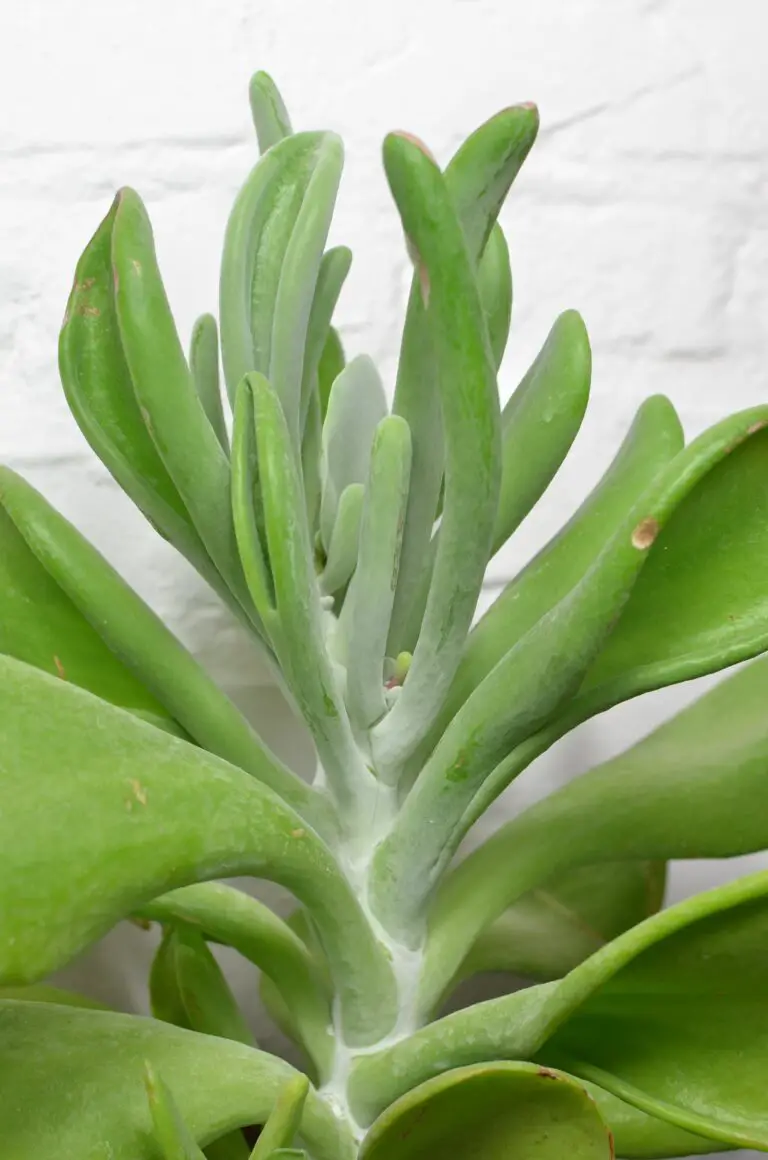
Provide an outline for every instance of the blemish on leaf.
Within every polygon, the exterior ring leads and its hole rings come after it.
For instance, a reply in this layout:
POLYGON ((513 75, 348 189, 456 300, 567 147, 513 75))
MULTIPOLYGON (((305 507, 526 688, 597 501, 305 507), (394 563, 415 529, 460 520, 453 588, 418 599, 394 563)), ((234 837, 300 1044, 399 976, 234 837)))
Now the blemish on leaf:
POLYGON ((150 931, 154 925, 150 920, 134 916, 129 916, 128 921, 133 925, 144 931, 150 931))
POLYGON ((765 428, 768 426, 768 420, 762 420, 754 423, 749 427, 747 429, 747 435, 752 435, 765 428))
POLYGON ((76 309, 76 313, 85 317, 99 317, 101 312, 99 308, 95 306, 91 306, 84 304, 79 304, 76 309))
POLYGON ((142 806, 146 806, 147 802, 147 794, 145 789, 137 779, 131 779, 130 782, 131 790, 134 797, 142 806))
POLYGON ((647 550, 654 542, 660 530, 660 526, 657 520, 652 517, 648 517, 640 522, 635 528, 632 534, 631 541, 633 546, 639 550, 647 550))
POLYGON ((131 264, 134 270, 137 274, 141 274, 142 268, 140 261, 137 259, 132 259, 131 264))
POLYGON ((151 417, 149 413, 145 407, 141 406, 140 409, 142 420, 150 436, 152 436, 153 432, 151 417))
POLYGON ((53 660, 59 678, 63 680, 67 680, 66 672, 64 667, 60 659, 57 655, 54 655, 53 660))
POLYGON ((540 1067, 538 1070, 538 1074, 540 1077, 555 1080, 559 1080, 560 1078, 559 1074, 545 1067, 540 1067))
POLYGON ((299 828, 291 831, 291 836, 295 838, 303 838, 306 834, 306 830, 302 828, 299 828))
POLYGON ((613 1134, 609 1129, 608 1134, 609 1152, 610 1160, 615 1160, 616 1155, 615 1148, 615 1142, 613 1134))
POLYGON ((75 282, 75 289, 79 291, 86 291, 90 289, 95 285, 96 281, 95 277, 89 277, 80 282, 75 282))

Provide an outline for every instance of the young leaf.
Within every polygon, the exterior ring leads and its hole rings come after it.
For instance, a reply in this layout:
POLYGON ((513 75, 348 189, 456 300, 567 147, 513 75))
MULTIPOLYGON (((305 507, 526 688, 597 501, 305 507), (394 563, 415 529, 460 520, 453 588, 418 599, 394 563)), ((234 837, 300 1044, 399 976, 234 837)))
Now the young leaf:
POLYGON ((410 432, 406 422, 399 416, 389 416, 379 424, 374 438, 361 527, 357 569, 347 597, 349 625, 349 637, 347 649, 347 701, 352 720, 359 729, 369 729, 386 711, 383 668, 390 620, 397 580, 400 549, 410 476, 411 446, 410 432))
POLYGON ((197 319, 194 325, 190 345, 189 365, 194 384, 204 410, 224 452, 229 453, 229 441, 223 412, 219 368, 218 328, 215 318, 210 314, 204 314, 197 319))
POLYGON ((663 900, 666 867, 664 862, 627 861, 574 868, 547 881, 510 906, 493 924, 483 930, 461 966, 461 977, 484 971, 509 971, 540 982, 560 978, 605 944, 659 910, 663 900))
POLYGON ((321 417, 324 422, 331 390, 333 384, 346 365, 343 347, 337 331, 331 326, 318 364, 317 373, 321 417))
MULTIPOLYGON (((432 569, 428 551, 445 469, 441 392, 438 367, 418 276, 414 275, 400 350, 393 411, 408 422, 413 438, 412 481, 404 531, 400 576, 395 599, 389 643, 390 656, 414 649, 421 621, 412 609, 425 587, 424 572, 432 569)), ((536 136, 539 118, 535 107, 523 105, 506 109, 480 126, 460 148, 446 169, 445 180, 465 237, 471 263, 476 267, 485 249, 500 208, 536 136)), ((485 276, 479 272, 478 278, 487 285, 491 267, 486 265, 485 276)), ((495 315, 488 312, 489 321, 496 327, 495 315)), ((491 254, 498 244, 491 241, 491 254)), ((487 295, 482 304, 488 306, 487 295)))
POLYGON ((568 311, 559 316, 539 354, 502 412, 502 482, 493 540, 493 553, 499 550, 538 501, 560 467, 581 425, 588 401, 591 375, 591 352, 584 323, 575 311, 568 311))
POLYGON ((331 1013, 331 987, 315 957, 289 926, 264 905, 245 893, 220 883, 206 882, 182 888, 163 895, 142 906, 140 912, 143 918, 169 924, 181 922, 196 925, 207 940, 231 946, 256 965, 263 975, 270 979, 291 1010, 304 1048, 320 1076, 327 1077, 332 1062, 331 1013))
POLYGON ((178 723, 164 706, 114 654, 38 559, 5 508, 4 477, 0 477, 0 653, 11 656, 84 688, 170 732, 185 735, 178 723))
POLYGON ((182 1025, 199 1032, 233 1040, 251 1046, 256 1046, 254 1037, 240 1010, 223 973, 200 932, 190 925, 181 923, 170 928, 169 941, 179 996, 186 1018, 182 1025))
POLYGON ((497 387, 472 260, 446 183, 432 158, 410 138, 391 134, 385 141, 384 160, 387 177, 415 257, 438 373, 446 453, 446 486, 441 531, 423 625, 402 695, 373 733, 373 762, 383 775, 399 768, 432 726, 455 672, 474 611, 488 557, 500 479, 500 426, 497 387))
POLYGON ((492 229, 479 262, 477 278, 479 291, 485 314, 491 351, 497 370, 501 365, 507 342, 511 320, 513 289, 508 246, 502 229, 497 221, 492 229))
MULTIPOLYGON (((243 1125, 264 1123, 281 1089, 296 1073, 289 1065, 268 1054, 225 1040, 191 1033, 151 1019, 32 1003, 7 1001, 0 1003, 0 1113, 3 1125, 3 1145, 9 1157, 60 1160, 64 1157, 112 1156, 134 1160, 159 1160, 152 1119, 142 1078, 146 1060, 165 1080, 192 1138, 200 1147, 243 1125)), ((312 1090, 304 1107, 300 1133, 317 1160, 354 1160, 357 1151, 347 1127, 312 1090)))
MULTIPOLYGON (((0 468, 0 503, 33 554, 64 595, 95 630, 118 661, 124 664, 201 746, 243 768, 270 787, 327 833, 334 828, 316 795, 269 753, 241 714, 154 613, 68 521, 56 512, 28 483, 7 468, 0 468)), ((88 638, 85 632, 79 643, 85 648, 88 638)))
POLYGON ((354 482, 345 488, 340 497, 334 526, 329 545, 325 566, 319 577, 320 590, 327 595, 333 595, 347 586, 357 564, 361 522, 363 510, 365 491, 363 484, 354 482))
POLYGON ((252 78, 249 87, 249 94, 252 117, 257 134, 259 149, 262 154, 283 138, 292 134, 291 123, 283 99, 272 78, 265 71, 257 71, 252 78))
POLYGON ((160 894, 193 881, 243 873, 278 881, 306 903, 320 932, 341 1003, 345 1032, 350 1042, 371 1041, 391 1027, 395 997, 391 968, 334 856, 310 827, 272 792, 241 770, 143 723, 87 693, 9 658, 0 657, 0 731, 3 737, 3 808, 0 814, 0 983, 34 982, 63 965, 117 922, 160 894))
POLYGON ((164 928, 161 940, 152 961, 149 977, 149 987, 150 1009, 154 1018, 181 1028, 192 1029, 180 991, 173 934, 173 927, 169 925, 164 928))
POLYGON ((362 355, 352 360, 342 371, 332 386, 323 427, 322 454, 322 470, 323 488, 320 523, 323 543, 328 551, 341 495, 350 484, 366 482, 372 444, 376 427, 388 411, 382 381, 374 364, 368 356, 362 355))
POLYGON ((312 395, 318 388, 318 375, 320 363, 331 334, 331 320, 342 288, 351 266, 352 254, 348 247, 338 246, 324 253, 318 272, 316 287, 308 324, 302 378, 301 394, 302 404, 301 416, 303 430, 306 420, 307 412, 312 395))
POLYGON ((374 1122, 363 1142, 359 1160, 423 1160, 427 1157, 451 1156, 452 1160, 563 1160, 614 1160, 610 1135, 593 1100, 577 1082, 562 1073, 523 1062, 494 1062, 453 1070, 418 1086, 395 1102, 374 1122))
POLYGON ((310 1085, 306 1077, 298 1075, 288 1081, 278 1095, 275 1104, 264 1126, 260 1137, 251 1155, 251 1160, 267 1160, 274 1155, 276 1150, 291 1145, 299 1129, 310 1085))
POLYGON ((723 682, 634 747, 573 781, 505 826, 460 865, 442 886, 432 909, 424 991, 435 999, 479 932, 525 892, 568 867, 621 859, 729 857, 764 849, 768 844, 768 732, 764 709, 768 694, 768 659, 761 659, 723 682))
POLYGON ((204 1155, 187 1127, 168 1087, 148 1061, 145 1065, 145 1083, 155 1138, 161 1149, 164 1160, 205 1160, 204 1155))

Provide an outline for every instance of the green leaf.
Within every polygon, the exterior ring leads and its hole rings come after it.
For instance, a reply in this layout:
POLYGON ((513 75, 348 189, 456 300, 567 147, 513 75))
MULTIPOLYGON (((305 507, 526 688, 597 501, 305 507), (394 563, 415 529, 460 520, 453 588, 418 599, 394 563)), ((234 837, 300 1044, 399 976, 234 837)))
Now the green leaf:
POLYGON ((172 926, 166 926, 163 931, 162 937, 152 961, 149 977, 150 1010, 154 1018, 181 1028, 192 1029, 180 991, 172 926))
POLYGON ((215 318, 210 314, 204 314, 197 319, 194 325, 190 345, 189 365, 194 384, 204 410, 224 452, 229 453, 229 442, 223 410, 219 371, 218 329, 215 318))
MULTIPOLYGON (((413 608, 425 586, 424 573, 432 568, 429 548, 445 467, 440 372, 417 274, 413 280, 402 337, 393 410, 408 422, 413 438, 412 482, 404 531, 401 567, 389 641, 389 655, 414 650, 421 620, 413 608)), ((535 138, 539 124, 536 108, 524 105, 506 109, 479 127, 463 144, 446 168, 445 181, 462 229, 473 267, 479 263, 501 206, 535 138)), ((491 264, 478 277, 487 287, 491 264)), ((497 323, 495 315, 488 316, 495 331, 497 323)), ((491 256, 496 252, 497 242, 491 242, 491 256)), ((482 305, 489 306, 487 293, 482 305)))
POLYGON ((606 943, 659 910, 663 900, 666 866, 664 862, 626 862, 577 867, 548 880, 515 903, 481 933, 462 965, 462 978, 478 972, 505 970, 540 982, 562 977, 606 943))
POLYGON ((169 1089, 150 1063, 145 1063, 145 1084, 155 1137, 162 1151, 164 1160, 206 1160, 188 1129, 169 1089))
POLYGON ((304 1107, 310 1088, 309 1082, 305 1076, 297 1075, 287 1082, 280 1092, 259 1139, 251 1155, 251 1160, 268 1160, 277 1150, 291 1145, 300 1127, 304 1107))
POLYGON ((283 138, 292 134, 291 123, 283 99, 272 78, 265 71, 257 71, 250 81, 249 94, 252 117, 257 133, 259 148, 262 154, 283 138))
MULTIPOLYGON (((233 947, 258 967, 264 976, 270 978, 292 1012, 302 1045, 320 1076, 326 1079, 332 1062, 331 1013, 331 985, 302 939, 267 907, 249 895, 221 883, 208 882, 180 888, 141 906, 142 917, 167 924, 179 921, 197 926, 206 939, 233 947)), ((172 1022, 183 1024, 177 1018, 170 1018, 172 1022)))
POLYGON ((587 333, 581 318, 575 311, 568 311, 559 316, 539 354, 502 412, 502 483, 493 541, 493 552, 498 551, 538 501, 559 469, 581 425, 588 401, 591 375, 591 352, 587 333))
POLYGON ((364 486, 360 483, 353 483, 346 487, 340 497, 335 521, 325 565, 319 577, 320 590, 327 595, 333 595, 346 587, 357 565, 360 530, 365 494, 364 486))
POLYGON ((358 728, 369 729, 386 711, 383 668, 390 620, 397 580, 401 544, 410 477, 411 442, 408 424, 399 416, 387 416, 379 425, 374 438, 360 534, 358 562, 342 615, 342 623, 348 618, 348 640, 346 650, 347 684, 346 694, 351 718, 358 728))
POLYGON ((360 1160, 423 1160, 427 1157, 450 1157, 454 1160, 555 1160, 614 1160, 612 1141, 595 1103, 578 1083, 561 1073, 524 1062, 494 1062, 450 1071, 415 1088, 392 1105, 372 1125, 361 1148, 360 1160))
MULTIPOLYGON (((150 719, 173 716, 201 746, 250 772, 328 833, 333 827, 327 813, 304 783, 279 763, 260 741, 246 720, 154 613, 68 521, 58 514, 28 483, 7 468, 0 468, 0 503, 40 565, 114 655, 113 672, 121 661, 164 707, 166 712, 153 710, 150 719)), ((80 669, 69 670, 68 661, 76 659, 62 644, 62 652, 56 651, 66 675, 76 683, 80 669)), ((92 642, 85 624, 77 647, 86 650, 92 642)), ((109 686, 92 689, 103 696, 116 687, 114 676, 109 686)), ((55 608, 52 595, 46 613, 52 616, 55 608)), ((69 631, 80 633, 76 620, 69 631)), ((28 651, 25 660, 34 659, 28 651)))
POLYGON ((121 199, 118 195, 78 262, 59 340, 59 367, 64 391, 70 408, 85 438, 122 488, 159 532, 187 557, 218 592, 223 587, 184 502, 154 442, 137 398, 118 323, 113 270, 113 238, 121 199))
POLYGON ((318 388, 319 366, 332 335, 331 321, 337 302, 351 265, 352 253, 347 247, 338 246, 323 254, 318 273, 314 297, 308 323, 301 389, 302 405, 302 426, 304 426, 311 396, 318 388))
MULTIPOLYGON (((446 458, 446 488, 441 530, 424 621, 406 683, 394 707, 372 733, 374 765, 385 775, 401 766, 433 724, 454 675, 474 611, 487 562, 500 482, 500 426, 497 387, 471 255, 446 182, 424 147, 401 135, 388 135, 384 148, 385 170, 409 243, 413 247, 438 374, 446 458)), ((416 476, 411 486, 420 486, 416 476)))
POLYGON ((227 224, 220 276, 220 320, 222 357, 227 388, 233 402, 237 383, 249 372, 280 373, 278 388, 292 418, 291 427, 298 418, 298 409, 307 325, 325 236, 341 169, 342 147, 335 135, 313 132, 290 135, 272 145, 250 173, 235 202, 227 224))
POLYGON ((389 964, 334 857, 309 826, 268 789, 239 769, 151 727, 81 690, 8 658, 0 658, 3 808, 0 814, 0 983, 32 983, 57 969, 123 918, 164 892, 200 879, 247 874, 282 883, 307 905, 318 927, 340 997, 346 1036, 360 1043, 387 1032, 393 1017, 394 985, 389 964))
POLYGON ((323 490, 321 508, 321 532, 324 546, 328 551, 342 493, 352 483, 364 483, 367 477, 372 444, 376 427, 388 412, 382 381, 374 364, 368 356, 360 355, 347 364, 334 382, 331 390, 323 426, 322 463, 323 490))
POLYGON ((0 651, 86 689, 170 732, 185 735, 171 714, 114 654, 38 559, 5 507, 7 475, 3 472, 0 478, 0 651))
POLYGON ((587 1091, 596 1102, 602 1118, 608 1126, 614 1139, 616 1155, 626 1160, 668 1160, 673 1157, 703 1156, 715 1152, 719 1155, 731 1149, 721 1141, 715 1141, 689 1133, 667 1122, 648 1115, 620 1100, 593 1084, 580 1080, 587 1091))
MULTIPOLYGON (((563 733, 563 720, 573 723, 571 699, 626 602, 655 539, 696 486, 731 454, 739 456, 747 440, 753 438, 761 408, 735 415, 709 429, 670 462, 626 516, 622 525, 580 582, 508 652, 466 702, 444 734, 411 791, 391 831, 377 849, 372 895, 384 923, 397 923, 402 934, 419 919, 421 907, 472 823, 542 748, 542 738, 550 742, 563 733)), ((408 674, 404 695, 413 676, 408 674)))
POLYGON ((248 612, 250 606, 236 546, 229 494, 229 463, 196 392, 174 322, 158 268, 151 225, 139 196, 126 188, 118 196, 111 239, 115 308, 123 349, 144 423, 170 475, 213 562, 237 599, 248 612))
POLYGON ((320 402, 321 417, 324 421, 326 413, 332 385, 345 367, 345 357, 341 341, 337 331, 331 326, 318 365, 318 390, 320 402))
POLYGON ((764 849, 768 844, 768 729, 764 715, 768 691, 768 659, 761 659, 723 682, 628 751, 574 780, 506 825, 461 864, 443 884, 432 907, 430 942, 424 988, 435 997, 481 930, 527 891, 570 867, 617 859, 730 857, 764 849))
POLYGON ((46 1003, 97 1010, 109 1010, 104 1004, 88 996, 44 984, 37 984, 24 987, 0 987, 0 1000, 15 1000, 39 1003, 46 1003))
POLYGON ((537 986, 457 1013, 430 1025, 399 1044, 359 1060, 354 1066, 350 1092, 353 1111, 364 1122, 415 1085, 450 1068, 490 1059, 528 1059, 568 1070, 649 1114, 689 1132, 743 1147, 768 1148, 768 1114, 765 1101, 765 1066, 768 1037, 764 963, 768 934, 768 872, 764 871, 683 902, 643 922, 601 949, 560 981, 537 986))
POLYGON ((317 746, 319 757, 340 807, 343 825, 358 826, 357 810, 368 809, 372 779, 354 742, 324 639, 319 591, 304 513, 302 485, 287 424, 277 393, 263 376, 254 374, 247 377, 247 385, 253 396, 259 478, 263 502, 266 535, 280 629, 279 659, 285 679, 294 693, 317 746))
POLYGON ((502 229, 496 221, 480 258, 477 277, 479 293, 483 304, 491 349, 497 370, 501 365, 508 338, 511 320, 513 289, 508 246, 502 229))
MULTIPOLYGON (((142 1078, 146 1060, 164 1078, 193 1139, 201 1148, 238 1127, 265 1122, 280 1090, 295 1073, 289 1065, 265 1053, 228 1041, 181 1030, 150 1019, 39 1004, 0 1002, 0 1115, 3 1125, 3 1146, 13 1160, 60 1160, 64 1157, 110 1157, 114 1160, 159 1160, 152 1119, 142 1078)), ((353 1160, 356 1152, 350 1133, 312 1090, 304 1107, 301 1134, 316 1160, 353 1160)))
POLYGON ((185 1018, 180 1025, 199 1032, 232 1040, 256 1047, 254 1036, 240 1010, 222 971, 199 931, 187 924, 179 923, 169 928, 167 936, 168 953, 175 976, 179 998, 185 1018))

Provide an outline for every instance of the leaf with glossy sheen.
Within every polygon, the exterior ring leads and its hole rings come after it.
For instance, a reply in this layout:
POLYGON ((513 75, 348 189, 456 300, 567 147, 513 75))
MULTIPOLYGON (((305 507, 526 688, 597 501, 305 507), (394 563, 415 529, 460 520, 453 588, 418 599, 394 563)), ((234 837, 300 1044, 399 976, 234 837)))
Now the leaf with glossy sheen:
POLYGON ((229 440, 223 411, 219 370, 218 328, 215 318, 210 314, 204 314, 197 319, 194 325, 190 345, 189 365, 195 387, 209 421, 225 453, 229 452, 229 440))
MULTIPOLYGON (((425 588, 424 571, 431 568, 429 545, 439 501, 445 465, 438 368, 417 273, 413 280, 401 344, 393 411, 407 420, 413 436, 412 482, 404 532, 402 558, 388 650, 393 657, 405 649, 413 652, 421 622, 420 592, 425 588), (420 605, 414 615, 414 601, 420 605)), ((535 139, 538 128, 538 113, 533 105, 521 105, 506 109, 484 123, 463 143, 445 170, 445 181, 461 225, 473 267, 479 264, 500 208, 535 139)), ((487 264, 484 275, 481 266, 477 277, 487 285, 483 305, 488 308, 488 276, 492 269, 487 264)), ((488 315, 494 331, 498 328, 494 313, 488 315)), ((490 262, 498 243, 491 241, 490 262)), ((501 341, 495 341, 497 355, 501 341)))
POLYGON ((502 482, 493 540, 493 553, 497 552, 536 504, 559 469, 579 430, 587 407, 591 377, 591 350, 585 326, 578 312, 566 311, 556 320, 543 347, 503 410, 502 417, 502 482))
MULTIPOLYGON (((384 145, 385 170, 409 243, 413 249, 424 303, 427 331, 433 344, 445 444, 445 494, 440 536, 424 619, 408 677, 392 710, 372 732, 373 763, 383 774, 399 768, 432 727, 453 678, 476 605, 487 562, 500 482, 500 417, 496 379, 472 259, 448 185, 424 146, 403 135, 389 134, 384 145)), ((411 486, 419 487, 417 476, 411 486)))
MULTIPOLYGON (((201 746, 249 771, 322 827, 323 811, 317 812, 317 797, 267 751, 246 720, 163 623, 82 535, 46 502, 28 483, 7 468, 0 468, 0 501, 29 548, 54 582, 95 630, 115 657, 122 662, 201 746)), ((58 654, 67 674, 65 657, 58 654)), ((85 632, 82 644, 89 643, 85 632)))
POLYGON ((570 867, 623 858, 671 859, 736 856, 768 848, 768 726, 764 707, 768 701, 768 659, 760 659, 727 679, 632 748, 578 778, 508 823, 460 864, 442 886, 432 907, 425 990, 437 996, 478 934, 517 899, 552 876, 570 867))
POLYGON ((301 1124, 303 1110, 310 1088, 309 1082, 305 1076, 296 1076, 289 1080, 278 1094, 277 1099, 251 1156, 251 1160, 268 1160, 276 1151, 292 1144, 301 1124))
POLYGON ((666 864, 662 862, 636 862, 629 861, 577 867, 548 880, 515 903, 481 934, 462 965, 461 977, 484 971, 509 971, 540 982, 560 978, 608 942, 659 910, 663 902, 666 864))
POLYGON ((453 1070, 413 1089, 390 1107, 373 1124, 363 1142, 359 1160, 424 1160, 428 1157, 450 1157, 454 1160, 572 1160, 613 1160, 612 1140, 593 1100, 579 1084, 563 1074, 525 1062, 496 1062, 453 1070))
POLYGON ((37 558, 4 506, 4 477, 0 475, 0 652, 14 657, 62 679, 70 681, 170 732, 185 734, 169 712, 116 656, 37 558))
POLYGON ((594 1083, 650 1115, 690 1132, 744 1147, 768 1148, 768 1105, 765 1098, 768 1022, 764 963, 768 938, 768 872, 764 871, 680 903, 643 922, 601 949, 560 981, 537 986, 458 1012, 420 1030, 407 1040, 356 1062, 351 1081, 352 1108, 365 1121, 413 1086, 447 1069, 488 1059, 530 1059, 566 1070, 594 1083))
POLYGON ((387 403, 381 379, 373 361, 367 355, 360 355, 347 364, 333 384, 323 425, 322 458, 323 490, 321 508, 321 530, 324 546, 329 549, 341 495, 351 483, 364 483, 367 477, 372 444, 376 428, 387 413, 387 403))
MULTIPOLYGON (((3 1126, 3 1147, 11 1160, 60 1160, 64 1157, 108 1157, 112 1160, 159 1160, 143 1076, 146 1060, 163 1077, 195 1143, 201 1147, 241 1126, 265 1122, 284 1083, 296 1074, 289 1065, 267 1054, 239 1044, 174 1028, 155 1020, 32 1003, 4 1002, 0 1004, 0 1116, 3 1126)), ((352 1160, 357 1152, 348 1132, 311 1090, 304 1109, 300 1133, 316 1160, 352 1160)))
MULTIPOLYGON (((260 969, 263 978, 269 978, 290 1009, 303 1047, 320 1076, 326 1078, 332 1062, 331 1013, 331 987, 328 978, 301 938, 266 906, 242 891, 218 882, 208 882, 185 887, 163 895, 142 906, 141 914, 144 918, 170 924, 178 921, 196 925, 208 940, 233 947, 260 969)), ((174 983, 169 995, 178 1012, 177 989, 174 983)), ((171 1017, 170 1021, 183 1025, 184 1020, 171 1017)))
POLYGON ((322 934, 351 1039, 362 1043, 386 1032, 391 1024, 394 987, 390 967, 335 859, 313 830, 273 793, 243 771, 154 728, 76 688, 11 659, 0 657, 0 733, 4 738, 0 766, 4 805, 0 815, 0 982, 35 982, 68 961, 117 922, 160 894, 196 880, 242 874, 278 881, 304 900, 322 934))

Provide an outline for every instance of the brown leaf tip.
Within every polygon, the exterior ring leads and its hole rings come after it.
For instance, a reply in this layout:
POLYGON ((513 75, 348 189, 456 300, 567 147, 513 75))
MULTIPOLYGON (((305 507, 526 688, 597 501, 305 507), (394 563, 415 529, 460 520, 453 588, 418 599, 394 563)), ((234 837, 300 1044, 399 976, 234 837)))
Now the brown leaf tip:
POLYGON ((437 164, 436 159, 424 141, 414 134, 404 130, 399 130, 392 133, 393 136, 406 140, 415 146, 428 158, 435 164, 437 164))
POLYGON ((660 526, 657 520, 651 516, 642 520, 635 528, 632 534, 631 541, 633 546, 639 550, 646 550, 652 546, 660 530, 660 526))

